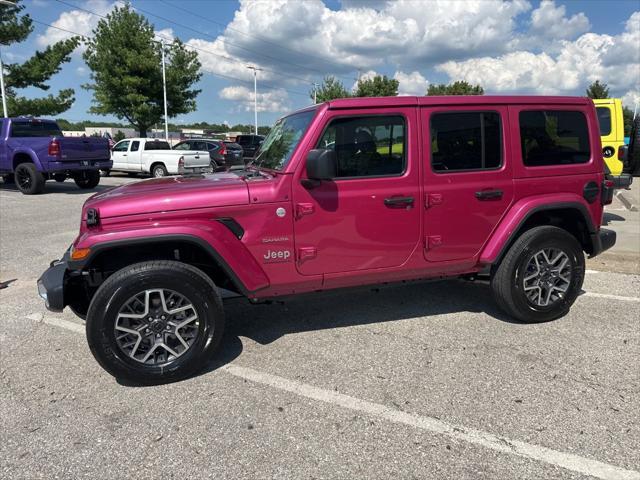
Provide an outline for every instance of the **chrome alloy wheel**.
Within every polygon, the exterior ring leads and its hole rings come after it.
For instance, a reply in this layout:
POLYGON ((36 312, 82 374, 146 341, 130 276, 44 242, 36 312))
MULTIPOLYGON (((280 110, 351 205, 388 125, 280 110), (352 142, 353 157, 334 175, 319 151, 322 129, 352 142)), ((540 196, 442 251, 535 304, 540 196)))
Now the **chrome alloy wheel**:
POLYGON ((117 344, 121 351, 134 360, 147 365, 158 365, 173 361, 185 353, 195 341, 198 335, 199 327, 199 321, 197 313, 191 301, 182 295, 174 291, 166 289, 150 289, 137 294, 124 303, 119 311, 115 324, 115 335, 117 344))
POLYGON ((523 281, 523 287, 529 302, 535 306, 542 307, 548 307, 564 297, 571 283, 572 275, 571 264, 567 255, 562 250, 551 248, 547 248, 539 251, 532 256, 527 264, 523 281))

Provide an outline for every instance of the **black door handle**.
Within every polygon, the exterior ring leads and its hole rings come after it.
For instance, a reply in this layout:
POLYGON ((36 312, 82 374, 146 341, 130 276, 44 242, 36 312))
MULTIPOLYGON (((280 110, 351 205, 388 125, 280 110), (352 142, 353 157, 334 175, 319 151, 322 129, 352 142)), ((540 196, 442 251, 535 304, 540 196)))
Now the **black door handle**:
POLYGON ((414 204, 414 197, 404 197, 398 196, 396 197, 391 197, 384 199, 384 204, 389 207, 394 208, 400 208, 412 205, 414 204))
POLYGON ((503 194, 503 190, 499 190, 495 189, 497 190, 484 190, 475 192, 476 199, 483 200, 498 199, 502 198, 503 194))

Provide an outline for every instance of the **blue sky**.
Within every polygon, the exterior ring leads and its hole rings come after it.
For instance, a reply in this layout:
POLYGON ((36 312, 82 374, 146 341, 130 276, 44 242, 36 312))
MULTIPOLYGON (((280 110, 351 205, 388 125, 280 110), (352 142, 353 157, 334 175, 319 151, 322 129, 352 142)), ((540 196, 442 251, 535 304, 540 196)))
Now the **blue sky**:
MULTIPOLYGON (((309 104, 308 91, 325 75, 336 75, 350 89, 358 75, 386 74, 399 80, 402 94, 424 94, 428 84, 463 79, 483 85, 487 93, 503 94, 522 93, 582 95, 587 85, 597 77, 609 84, 613 94, 631 105, 640 95, 640 2, 632 0, 580 1, 472 0, 434 1, 406 0, 259 0, 255 1, 213 0, 132 0, 133 7, 149 18, 161 37, 177 36, 198 52, 204 67, 197 111, 173 119, 178 123, 198 121, 240 123, 253 122, 253 94, 252 73, 244 66, 251 63, 264 69, 259 75, 259 124, 269 124, 286 112, 309 104)), ((4 62, 22 61, 37 49, 69 35, 60 28, 87 35, 100 18, 81 9, 104 15, 119 3, 111 0, 25 0, 26 10, 35 20, 58 28, 34 22, 35 31, 26 42, 3 49, 4 62)), ((53 91, 73 85, 76 90, 76 103, 63 117, 73 120, 112 118, 88 115, 92 94, 79 87, 90 79, 79 50, 50 83, 53 91)))

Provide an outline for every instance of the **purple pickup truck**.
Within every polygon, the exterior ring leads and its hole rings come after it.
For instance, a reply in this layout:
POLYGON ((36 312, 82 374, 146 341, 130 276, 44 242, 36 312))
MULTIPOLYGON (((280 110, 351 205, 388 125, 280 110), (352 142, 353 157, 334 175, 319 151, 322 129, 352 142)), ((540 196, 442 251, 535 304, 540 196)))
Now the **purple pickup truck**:
POLYGON ((44 190, 45 181, 53 179, 58 182, 63 182, 69 177, 73 179, 80 189, 91 189, 98 185, 100 178, 100 169, 107 170, 112 166, 108 141, 104 138, 90 137, 63 137, 61 130, 55 121, 24 117, 0 119, 0 173, 5 183, 15 182, 18 189, 24 194, 38 194, 44 190))

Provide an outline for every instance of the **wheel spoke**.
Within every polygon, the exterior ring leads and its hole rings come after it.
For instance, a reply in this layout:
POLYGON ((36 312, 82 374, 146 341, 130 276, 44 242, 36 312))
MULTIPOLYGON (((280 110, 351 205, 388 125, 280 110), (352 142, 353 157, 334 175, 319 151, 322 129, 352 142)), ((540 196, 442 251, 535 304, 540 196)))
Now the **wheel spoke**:
POLYGON ((114 327, 116 342, 118 346, 127 356, 141 363, 150 365, 163 364, 174 360, 184 354, 194 343, 198 335, 199 328, 198 315, 194 306, 186 297, 174 291, 156 288, 143 291, 132 297, 121 306, 114 327))

